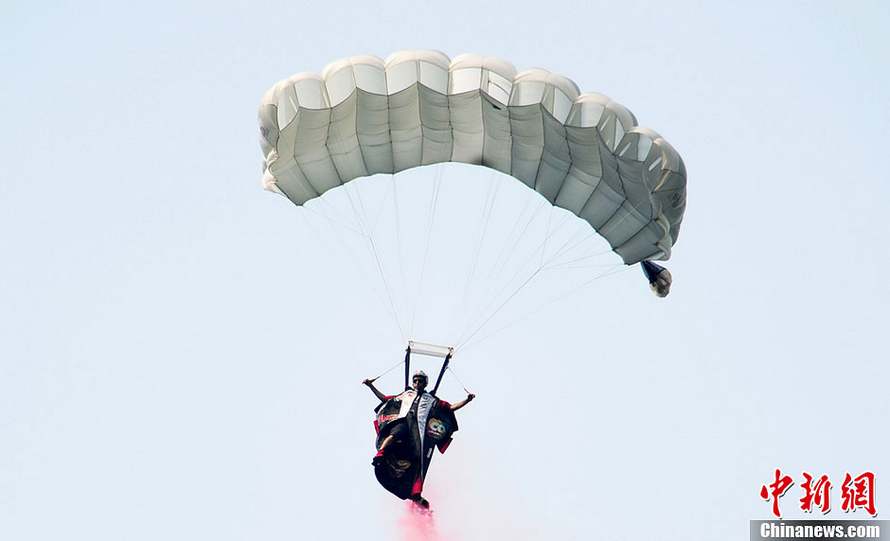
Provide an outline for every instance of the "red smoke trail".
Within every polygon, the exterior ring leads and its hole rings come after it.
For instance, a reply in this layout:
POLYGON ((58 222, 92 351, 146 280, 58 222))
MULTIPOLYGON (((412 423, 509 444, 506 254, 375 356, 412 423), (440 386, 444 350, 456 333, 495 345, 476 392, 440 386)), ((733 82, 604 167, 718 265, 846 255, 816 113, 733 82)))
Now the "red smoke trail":
POLYGON ((407 502, 403 516, 399 520, 402 541, 444 541, 437 532, 431 511, 423 509, 411 502, 407 502))

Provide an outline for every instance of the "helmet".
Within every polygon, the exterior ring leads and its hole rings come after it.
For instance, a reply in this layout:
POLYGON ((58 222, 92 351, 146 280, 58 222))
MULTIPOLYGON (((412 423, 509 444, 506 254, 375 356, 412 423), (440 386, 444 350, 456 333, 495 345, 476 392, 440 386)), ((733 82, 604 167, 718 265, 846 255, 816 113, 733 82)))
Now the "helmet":
POLYGON ((429 379, 426 373, 421 370, 415 372, 412 377, 412 380, 416 378, 421 378, 428 383, 429 379))

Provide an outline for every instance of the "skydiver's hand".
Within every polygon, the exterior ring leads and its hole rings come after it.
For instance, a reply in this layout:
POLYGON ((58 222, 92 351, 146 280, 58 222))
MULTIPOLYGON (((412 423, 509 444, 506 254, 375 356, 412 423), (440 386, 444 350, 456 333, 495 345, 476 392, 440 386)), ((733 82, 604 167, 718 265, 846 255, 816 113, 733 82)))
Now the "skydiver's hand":
POLYGON ((468 393, 466 401, 469 402, 475 399, 476 395, 472 393, 468 393))
POLYGON ((369 379, 364 379, 366 380, 363 380, 362 384, 370 387, 373 383, 373 380, 369 379))

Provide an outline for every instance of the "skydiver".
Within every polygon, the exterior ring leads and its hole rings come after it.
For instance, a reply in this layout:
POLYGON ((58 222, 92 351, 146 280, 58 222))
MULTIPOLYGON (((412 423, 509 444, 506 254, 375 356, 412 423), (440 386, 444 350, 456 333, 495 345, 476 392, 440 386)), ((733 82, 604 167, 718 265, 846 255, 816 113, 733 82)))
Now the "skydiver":
MULTIPOLYGON (((451 432, 457 429, 453 413, 462 408, 476 397, 470 392, 465 399, 453 404, 440 400, 425 390, 429 380, 425 372, 419 371, 412 376, 412 387, 398 395, 385 395, 374 386, 373 380, 367 379, 363 382, 381 402, 378 417, 378 451, 371 462, 377 472, 381 467, 386 470, 394 465, 399 470, 399 464, 408 464, 412 461, 420 460, 421 466, 412 470, 416 476, 408 485, 401 485, 396 489, 386 485, 388 489, 401 497, 410 499, 422 507, 428 508, 429 504, 421 495, 425 475, 433 445, 437 445, 442 453, 449 445, 451 432), (402 445, 411 442, 417 443, 419 434, 421 447, 430 451, 426 459, 405 450, 412 448, 410 444, 406 447, 402 445), (387 458, 393 448, 396 456, 391 459, 387 458), (389 466, 384 465, 388 459, 395 461, 389 466), (423 433, 426 433, 426 448, 423 444, 423 433), (445 421, 449 416, 451 420, 450 425, 445 421), (410 462, 404 463, 403 458, 408 458, 410 462), (402 453, 410 453, 403 457, 402 453)), ((403 479, 410 479, 399 472, 396 477, 403 479)))

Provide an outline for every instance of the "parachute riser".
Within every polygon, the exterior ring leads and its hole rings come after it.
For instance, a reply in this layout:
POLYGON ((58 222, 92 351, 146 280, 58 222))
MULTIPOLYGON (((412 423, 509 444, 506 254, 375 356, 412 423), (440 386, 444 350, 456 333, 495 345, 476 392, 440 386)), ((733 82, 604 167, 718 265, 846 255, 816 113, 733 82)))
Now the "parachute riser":
POLYGON ((437 391, 439 387, 444 374, 447 369, 451 359, 452 355, 450 352, 445 358, 437 378, 435 385, 433 389, 430 393, 434 396, 436 396, 437 391))
POLYGON ((411 378, 410 369, 410 362, 411 350, 410 345, 406 350, 404 361, 405 370, 404 372, 405 390, 408 390, 410 387, 410 376, 411 378))

